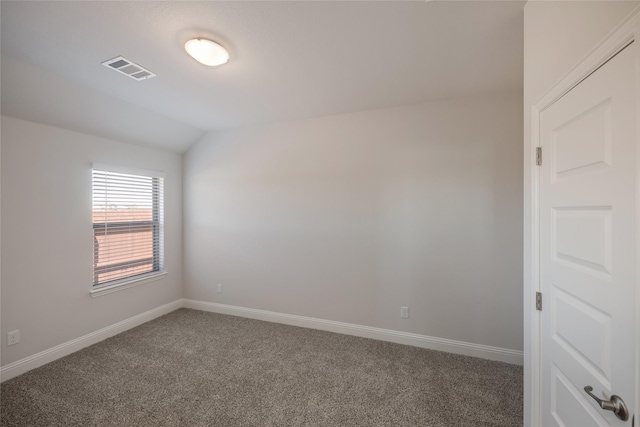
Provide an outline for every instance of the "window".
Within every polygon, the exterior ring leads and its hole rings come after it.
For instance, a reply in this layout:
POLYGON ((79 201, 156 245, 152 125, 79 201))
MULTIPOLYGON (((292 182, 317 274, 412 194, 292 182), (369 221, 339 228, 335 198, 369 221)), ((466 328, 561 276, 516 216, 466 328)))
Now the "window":
POLYGON ((123 173, 118 169, 94 166, 92 176, 94 272, 93 288, 128 283, 132 280, 163 272, 163 223, 163 179, 161 174, 150 172, 123 173))

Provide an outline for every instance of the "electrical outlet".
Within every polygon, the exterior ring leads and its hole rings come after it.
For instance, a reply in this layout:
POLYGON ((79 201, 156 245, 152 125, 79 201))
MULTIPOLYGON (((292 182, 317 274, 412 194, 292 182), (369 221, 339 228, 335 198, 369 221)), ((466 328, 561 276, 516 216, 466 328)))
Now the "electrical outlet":
POLYGON ((7 333, 7 342, 8 346, 14 345, 19 343, 20 341, 20 330, 16 330, 7 333))
POLYGON ((409 318, 409 308, 404 306, 401 306, 401 318, 409 318))
POLYGON ((217 293, 220 294, 223 292, 223 288, 222 284, 217 284, 217 293))

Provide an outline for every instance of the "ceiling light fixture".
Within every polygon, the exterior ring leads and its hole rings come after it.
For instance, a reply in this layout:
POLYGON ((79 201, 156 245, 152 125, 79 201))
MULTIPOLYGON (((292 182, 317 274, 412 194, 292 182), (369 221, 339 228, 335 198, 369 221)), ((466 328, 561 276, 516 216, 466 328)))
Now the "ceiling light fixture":
POLYGON ((201 63, 208 66, 218 66, 226 63, 229 59, 229 54, 227 50, 219 44, 211 40, 199 38, 189 40, 185 44, 185 49, 188 54, 196 60, 201 63))

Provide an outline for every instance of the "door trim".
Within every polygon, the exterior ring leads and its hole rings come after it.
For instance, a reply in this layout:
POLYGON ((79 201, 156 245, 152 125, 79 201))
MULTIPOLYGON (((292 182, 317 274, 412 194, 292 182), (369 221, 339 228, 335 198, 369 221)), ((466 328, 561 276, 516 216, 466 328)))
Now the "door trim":
MULTIPOLYGON (((635 41, 628 49, 633 49, 635 54, 636 79, 635 83, 636 113, 636 145, 637 149, 636 168, 636 182, 640 182, 640 8, 636 8, 617 28, 611 32, 575 66, 536 102, 531 109, 531 144, 525 160, 536 158, 536 148, 542 146, 539 132, 540 114, 613 57, 626 46, 635 41)), ((540 291, 540 242, 539 238, 540 216, 540 171, 538 166, 532 166, 530 177, 531 211, 526 213, 531 218, 530 241, 531 256, 526 262, 530 263, 531 273, 524 282, 524 309, 525 325, 531 325, 525 332, 525 341, 530 344, 531 354, 525 354, 525 385, 524 394, 525 414, 531 414, 524 422, 524 426, 540 426, 541 422, 540 351, 540 311, 535 310, 535 293, 540 291)), ((640 262, 636 264, 636 294, 634 335, 635 339, 635 400, 629 404, 632 413, 636 414, 636 418, 640 418, 640 262)), ((640 185, 637 186, 637 208, 636 227, 640 231, 640 185)), ((637 232, 636 239, 637 257, 640 253, 640 232, 637 232)))

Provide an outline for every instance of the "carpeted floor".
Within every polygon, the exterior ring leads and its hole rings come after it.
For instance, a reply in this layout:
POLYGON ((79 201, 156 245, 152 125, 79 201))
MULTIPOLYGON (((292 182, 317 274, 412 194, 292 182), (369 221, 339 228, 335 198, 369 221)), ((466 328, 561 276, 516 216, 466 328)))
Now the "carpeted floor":
POLYGON ((192 310, 181 309, 3 383, 0 387, 0 426, 341 426, 516 426, 522 424, 522 367, 513 365, 326 332, 192 310))

